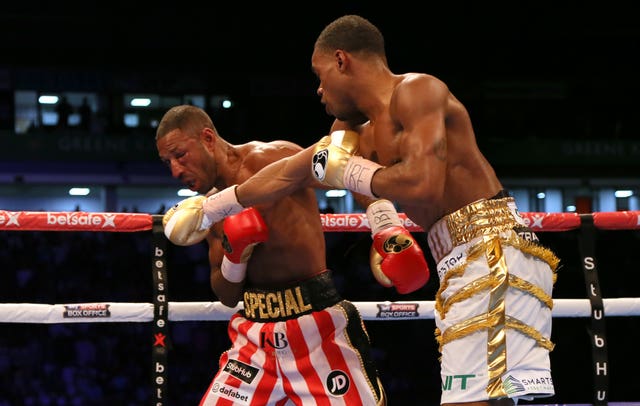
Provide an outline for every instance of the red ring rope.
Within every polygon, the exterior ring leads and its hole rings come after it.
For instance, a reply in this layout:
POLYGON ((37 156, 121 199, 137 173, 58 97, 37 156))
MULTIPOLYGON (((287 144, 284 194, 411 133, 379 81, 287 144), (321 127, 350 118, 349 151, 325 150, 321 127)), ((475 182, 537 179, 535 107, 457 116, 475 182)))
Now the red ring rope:
MULTIPOLYGON (((35 231, 75 231, 132 232, 151 230, 154 215, 141 213, 64 212, 8 211, 0 209, 0 230, 35 231)), ((521 214, 527 224, 535 231, 565 231, 576 229, 580 226, 580 215, 576 213, 560 213, 526 212, 521 214)), ((640 211, 619 211, 615 212, 598 212, 592 213, 595 227, 604 230, 627 230, 640 229, 640 211)), ((324 231, 333 232, 339 231, 348 232, 369 232, 370 228, 365 213, 354 213, 352 214, 320 214, 324 231)), ((404 213, 399 213, 407 229, 418 232, 423 230, 404 215, 404 213)))

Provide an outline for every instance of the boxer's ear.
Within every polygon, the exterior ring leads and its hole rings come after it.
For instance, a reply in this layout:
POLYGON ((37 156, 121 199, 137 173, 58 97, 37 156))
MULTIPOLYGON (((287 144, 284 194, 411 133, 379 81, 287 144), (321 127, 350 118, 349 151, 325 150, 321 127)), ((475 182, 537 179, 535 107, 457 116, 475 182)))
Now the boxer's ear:
POLYGON ((199 138, 200 142, 210 153, 214 153, 217 145, 216 141, 217 137, 217 133, 213 130, 209 128, 203 128, 200 132, 199 138))
POLYGON ((342 71, 346 68, 347 62, 347 56, 344 51, 340 50, 336 50, 335 53, 336 64, 339 70, 342 71))
POLYGON ((212 143, 215 139, 215 132, 211 129, 206 127, 201 130, 200 134, 200 138, 203 142, 208 143, 212 143))

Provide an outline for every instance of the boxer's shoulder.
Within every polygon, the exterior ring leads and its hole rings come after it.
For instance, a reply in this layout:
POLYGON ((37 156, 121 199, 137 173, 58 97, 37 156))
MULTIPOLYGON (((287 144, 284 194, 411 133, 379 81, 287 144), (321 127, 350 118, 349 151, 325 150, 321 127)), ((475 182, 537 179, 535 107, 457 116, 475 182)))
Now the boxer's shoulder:
POLYGON ((295 154, 303 150, 302 147, 292 142, 277 140, 279 141, 265 142, 251 142, 240 147, 240 151, 242 155, 243 166, 253 171, 257 171, 263 167, 273 162, 295 154))

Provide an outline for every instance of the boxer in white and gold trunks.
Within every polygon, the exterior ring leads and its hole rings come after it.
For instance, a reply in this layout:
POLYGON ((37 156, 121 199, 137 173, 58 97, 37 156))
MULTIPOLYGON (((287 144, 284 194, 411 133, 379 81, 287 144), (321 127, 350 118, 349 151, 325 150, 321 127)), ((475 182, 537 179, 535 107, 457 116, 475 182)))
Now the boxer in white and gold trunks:
POLYGON ((216 221, 243 208, 276 200, 303 187, 328 187, 350 189, 361 203, 367 199, 386 199, 398 206, 412 221, 430 234, 431 248, 437 260, 441 286, 438 296, 436 318, 442 353, 442 385, 441 406, 515 405, 519 399, 550 396, 554 391, 550 368, 551 296, 558 259, 549 251, 538 244, 534 235, 524 228, 493 167, 479 149, 469 112, 441 79, 426 73, 394 73, 389 69, 383 35, 371 22, 357 15, 345 15, 325 26, 316 40, 311 58, 312 68, 319 80, 317 92, 327 113, 336 117, 327 136, 301 152, 268 165, 238 186, 222 190, 202 205, 207 221, 216 221))
POLYGON ((525 224, 518 212, 514 200, 504 191, 492 198, 478 200, 442 218, 430 229, 428 238, 429 246, 437 264, 440 286, 436 296, 435 319, 437 328, 436 333, 441 352, 442 401, 446 403, 461 402, 470 399, 507 396, 513 399, 530 399, 554 395, 554 388, 550 368, 549 352, 554 347, 550 340, 552 317, 552 292, 558 260, 552 252, 540 245, 537 237, 525 224))

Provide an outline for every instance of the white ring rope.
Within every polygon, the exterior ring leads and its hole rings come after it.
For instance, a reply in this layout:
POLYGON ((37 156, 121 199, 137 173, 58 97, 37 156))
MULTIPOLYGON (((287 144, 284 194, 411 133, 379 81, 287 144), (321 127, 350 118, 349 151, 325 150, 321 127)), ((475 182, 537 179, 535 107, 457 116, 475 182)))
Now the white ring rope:
MULTIPOLYGON (((153 318, 153 304, 149 303, 109 303, 45 304, 23 303, 0 303, 0 323, 40 323, 44 324, 98 322, 151 322, 153 318)), ((386 321, 390 320, 433 319, 434 301, 397 301, 395 302, 354 302, 364 320, 386 321)), ((242 308, 242 304, 232 308, 217 302, 168 302, 168 319, 172 321, 219 321, 228 320, 233 313, 242 308)), ((554 299, 553 317, 589 317, 591 313, 589 299, 554 299)), ((604 298, 603 302, 605 316, 640 316, 640 298, 604 298)))
MULTIPOLYGON (((153 303, 112 303, 55 304, 13 303, 0 303, 0 322, 14 323, 122 322, 149 322, 153 320, 153 303)), ((85 231, 108 232, 133 232, 148 231, 152 229, 154 215, 143 213, 46 212, 13 211, 0 210, 0 231, 85 231)), ((354 302, 364 320, 433 319, 434 301, 354 302)), ((226 320, 242 306, 231 308, 217 302, 168 302, 168 318, 173 321, 206 320, 226 320)), ((582 221, 577 213, 526 213, 520 213, 533 231, 565 231, 578 228, 582 221)), ((594 226, 599 229, 616 230, 640 229, 640 211, 592 212, 594 226)), ((368 232, 370 228, 365 213, 348 214, 320 214, 324 231, 368 232)), ((554 299, 553 317, 588 317, 592 313, 589 299, 554 299)), ((603 298, 604 311, 607 316, 640 316, 640 298, 603 298)), ((409 231, 423 231, 403 214, 399 213, 409 231)))

